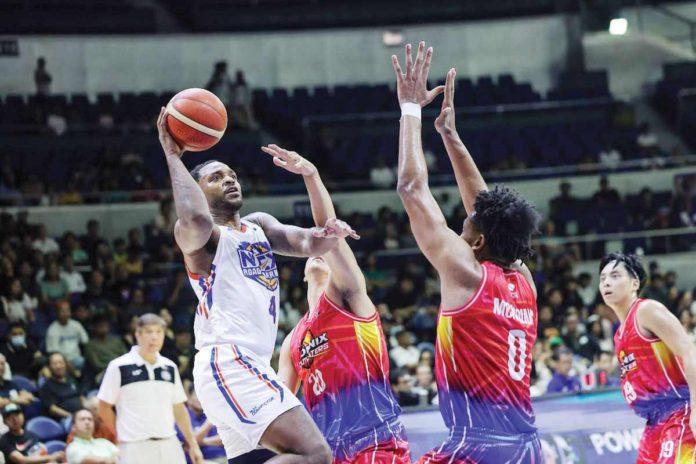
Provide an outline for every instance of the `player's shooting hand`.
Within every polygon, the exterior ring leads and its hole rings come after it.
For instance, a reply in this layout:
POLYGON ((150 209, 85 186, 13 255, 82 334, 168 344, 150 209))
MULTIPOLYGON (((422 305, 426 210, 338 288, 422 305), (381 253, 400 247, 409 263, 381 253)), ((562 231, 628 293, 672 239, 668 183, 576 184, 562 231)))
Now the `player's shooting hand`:
POLYGON ((343 238, 350 237, 357 240, 361 238, 360 237, 353 228, 343 221, 335 218, 329 218, 324 227, 315 229, 313 233, 314 237, 327 238, 343 238))
POLYGON ((166 156, 176 156, 180 158, 183 154, 185 150, 178 146, 178 145, 168 131, 166 121, 167 114, 165 108, 162 106, 157 122, 157 126, 161 145, 164 151, 166 156))
POLYGON ((317 173, 316 167, 309 161, 294 151, 290 151, 282 148, 274 144, 269 144, 271 145, 261 147, 261 150, 273 157, 273 162, 276 166, 281 167, 292 173, 304 176, 311 176, 317 173))
POLYGON ((425 49, 425 42, 420 42, 418 47, 417 56, 414 64, 411 54, 411 44, 406 44, 405 55, 405 73, 401 67, 399 61, 396 55, 392 55, 392 63, 397 79, 397 93, 400 104, 407 103, 416 103, 423 107, 430 103, 434 98, 445 90, 445 86, 438 86, 430 90, 427 89, 427 82, 430 69, 433 51, 432 47, 425 49))
POLYGON ((455 82, 456 72, 454 68, 453 68, 448 71, 444 92, 444 96, 440 115, 435 119, 435 127, 438 133, 442 135, 447 135, 456 132, 455 120, 454 101, 455 82))

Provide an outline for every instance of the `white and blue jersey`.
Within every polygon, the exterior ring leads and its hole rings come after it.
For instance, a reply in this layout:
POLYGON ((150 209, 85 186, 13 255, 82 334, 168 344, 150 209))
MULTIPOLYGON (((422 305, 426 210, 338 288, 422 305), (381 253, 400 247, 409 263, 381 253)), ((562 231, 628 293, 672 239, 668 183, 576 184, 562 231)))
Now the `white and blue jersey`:
POLYGON ((189 272, 190 282, 199 300, 194 325, 195 345, 197 350, 216 345, 233 344, 245 347, 261 358, 266 358, 270 361, 275 345, 278 324, 277 311, 279 296, 279 277, 275 259, 268 240, 261 227, 242 219, 240 231, 220 225, 220 236, 210 273, 207 277, 189 272))
POLYGON ((246 220, 241 220, 241 230, 220 226, 220 236, 209 276, 205 276, 189 273, 190 282, 199 300, 194 323, 195 345, 197 349, 193 371, 195 388, 206 415, 216 427, 223 442, 228 460, 255 449, 264 431, 280 414, 300 405, 296 397, 284 386, 269 364, 274 350, 278 324, 276 309, 279 303, 279 275, 270 244, 261 227, 246 220))

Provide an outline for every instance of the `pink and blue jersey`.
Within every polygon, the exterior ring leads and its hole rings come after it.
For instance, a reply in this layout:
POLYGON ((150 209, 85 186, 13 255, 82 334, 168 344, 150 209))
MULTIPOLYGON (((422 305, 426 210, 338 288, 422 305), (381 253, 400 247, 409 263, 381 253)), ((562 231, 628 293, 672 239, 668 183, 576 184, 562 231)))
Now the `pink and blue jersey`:
POLYGON ((690 407, 690 392, 680 360, 666 345, 661 339, 648 336, 640 331, 636 317, 638 309, 645 300, 637 299, 630 308, 626 319, 614 337, 616 354, 621 368, 621 382, 624 398, 637 415, 646 419, 647 424, 639 450, 638 463, 693 463, 696 458, 695 448, 696 443, 689 427, 690 407))
POLYGON ((482 262, 482 281, 472 298, 461 308, 440 311, 437 331, 436 376, 441 414, 450 431, 448 439, 440 446, 421 458, 420 463, 447 463, 540 462, 540 451, 530 393, 531 354, 537 335, 537 311, 535 294, 530 284, 519 271, 503 268, 490 262, 482 262))
POLYGON ((389 380, 389 364, 388 353, 378 313, 369 318, 361 318, 341 308, 322 295, 316 308, 304 316, 294 330, 291 342, 291 350, 294 367, 303 383, 306 403, 314 420, 334 452, 334 463, 355 462, 385 462, 410 463, 405 433, 399 419, 400 408, 392 392, 389 380))

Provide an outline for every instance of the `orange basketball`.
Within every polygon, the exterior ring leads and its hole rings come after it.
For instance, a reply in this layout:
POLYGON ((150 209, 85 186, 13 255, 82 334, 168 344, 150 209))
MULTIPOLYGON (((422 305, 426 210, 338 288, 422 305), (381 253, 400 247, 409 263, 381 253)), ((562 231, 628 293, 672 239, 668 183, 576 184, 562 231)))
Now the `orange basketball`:
POLYGON ((178 144, 189 151, 203 151, 210 148, 216 144, 224 134, 227 124, 227 115, 225 106, 217 96, 207 90, 198 88, 192 88, 180 92, 173 97, 167 105, 167 127, 169 132, 178 144))

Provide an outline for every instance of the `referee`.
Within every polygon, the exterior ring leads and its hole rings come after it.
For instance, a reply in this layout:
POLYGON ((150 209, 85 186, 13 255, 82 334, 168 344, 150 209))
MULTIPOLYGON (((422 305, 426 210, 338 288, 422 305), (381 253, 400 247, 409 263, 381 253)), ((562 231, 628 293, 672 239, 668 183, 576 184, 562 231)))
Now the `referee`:
POLYGON ((164 342, 166 322, 155 314, 145 314, 139 318, 136 333, 137 344, 127 353, 111 361, 107 367, 98 395, 99 401, 99 413, 105 426, 116 431, 120 453, 121 462, 132 464, 185 464, 185 457, 174 428, 175 421, 184 436, 193 464, 203 464, 203 458, 197 442, 193 434, 189 416, 185 406, 186 398, 176 364, 159 354, 164 342), (114 417, 113 406, 117 407, 114 417))

